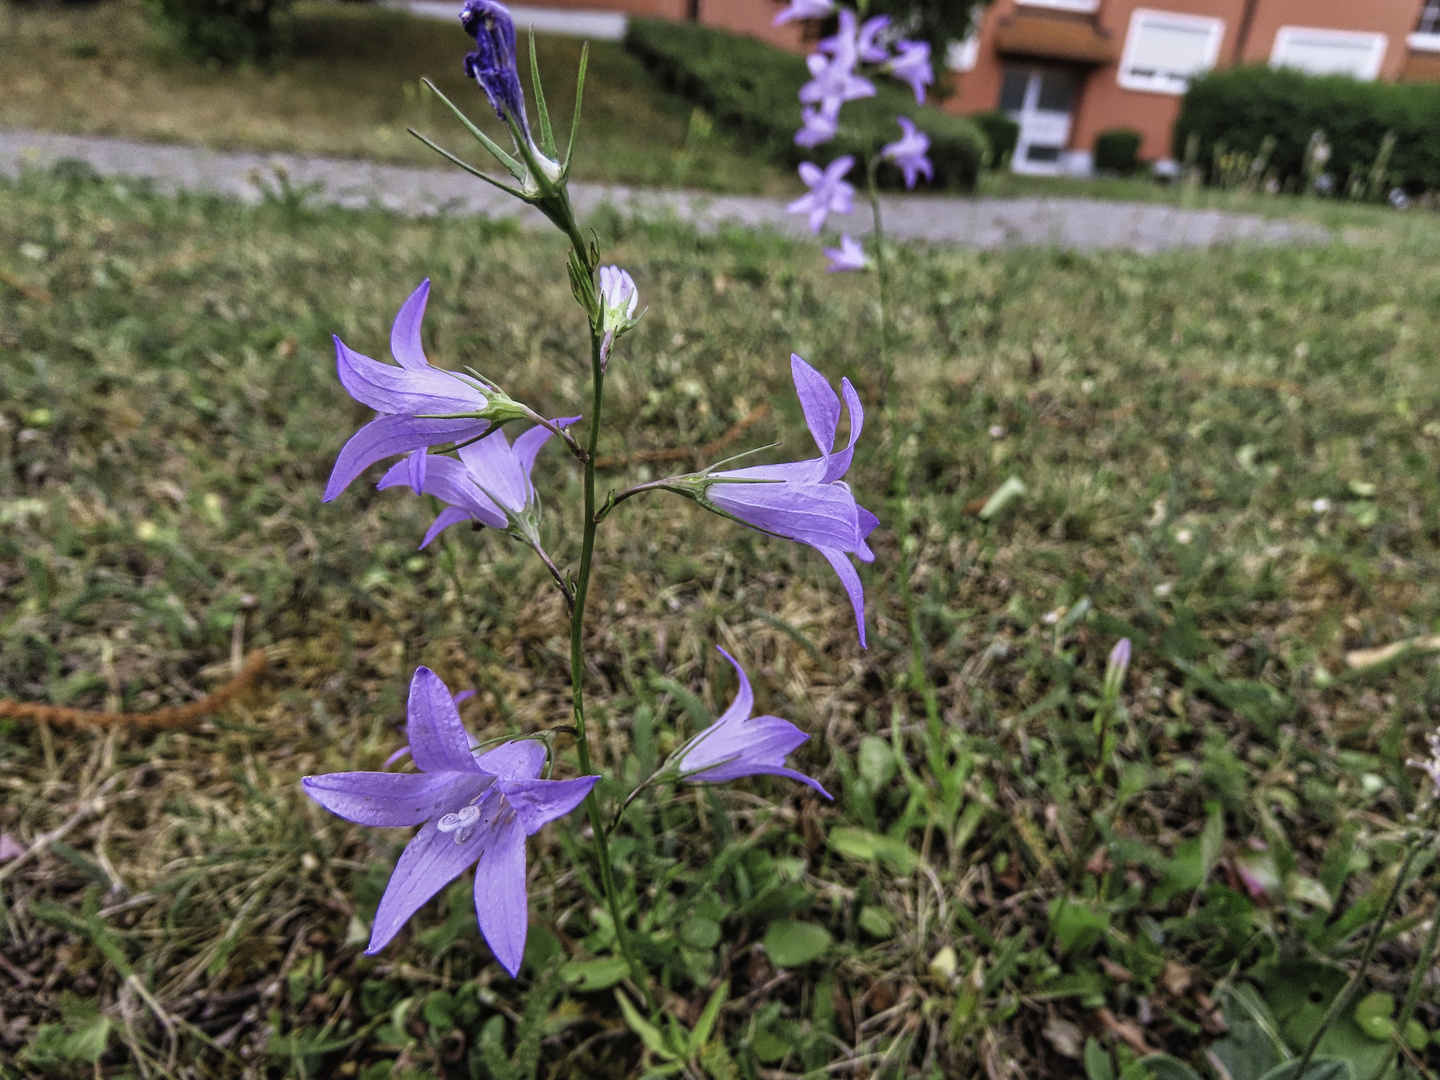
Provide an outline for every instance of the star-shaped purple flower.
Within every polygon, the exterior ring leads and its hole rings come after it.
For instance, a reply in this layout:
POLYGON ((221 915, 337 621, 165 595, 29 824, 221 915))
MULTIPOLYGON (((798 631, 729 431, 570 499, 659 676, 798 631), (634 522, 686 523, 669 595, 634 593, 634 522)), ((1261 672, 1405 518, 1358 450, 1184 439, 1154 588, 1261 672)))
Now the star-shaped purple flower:
POLYGON ((863 407, 849 379, 842 379, 842 391, 850 422, 849 446, 836 452, 835 439, 841 412, 841 399, 822 375, 800 357, 792 353, 792 376, 807 424, 821 454, 819 459, 706 473, 702 503, 759 530, 812 546, 826 558, 841 580, 854 610, 860 643, 866 646, 863 589, 858 574, 846 556, 853 554, 866 563, 875 559, 865 540, 878 524, 876 516, 858 504, 843 478, 851 463, 855 446, 863 427, 863 407))
POLYGON ((387 945, 412 914, 473 864, 476 868, 474 895, 479 927, 496 958, 512 976, 519 972, 528 926, 525 840, 548 822, 570 813, 586 796, 599 778, 592 776, 563 781, 539 780, 546 756, 544 746, 532 740, 511 741, 477 756, 445 683, 429 669, 420 666, 412 679, 408 708, 409 747, 418 773, 347 772, 303 777, 303 790, 324 808, 349 821, 376 827, 421 826, 400 857, 380 902, 366 954, 375 955, 387 945))
POLYGON ((835 8, 834 0, 790 0, 792 1, 773 18, 773 25, 780 25, 789 21, 823 18, 830 14, 835 8))
POLYGON ((796 144, 809 149, 828 141, 835 137, 838 132, 838 109, 834 112, 830 112, 823 108, 802 109, 802 126, 797 132, 794 138, 796 144))
POLYGON ((918 103, 924 103, 926 94, 925 88, 935 82, 931 61, 931 45, 927 42, 902 40, 896 43, 897 55, 886 65, 886 70, 897 79, 910 85, 918 103))
POLYGON ((828 799, 833 798, 816 780, 784 765, 784 758, 810 738, 789 721, 773 716, 752 717, 753 693, 746 671, 725 649, 716 647, 734 668, 739 679, 739 690, 733 703, 715 722, 695 736, 675 754, 678 780, 689 783, 720 783, 755 775, 783 776, 806 784, 828 799))
POLYGON ((907 189, 914 189, 919 174, 923 173, 928 181, 933 181, 934 171, 927 154, 931 144, 929 137, 908 118, 896 117, 903 133, 901 140, 884 145, 881 156, 899 166, 903 173, 907 189))
POLYGON ((834 160, 823 170, 811 162, 802 162, 799 166, 799 174, 811 191, 787 205, 787 212, 807 214, 812 232, 819 233, 829 213, 849 214, 853 208, 855 188, 843 179, 856 162, 852 155, 844 155, 834 160))
POLYGON ((853 13, 846 9, 840 9, 840 32, 820 43, 816 52, 807 57, 806 63, 813 79, 801 86, 798 97, 802 104, 817 105, 827 114, 836 115, 844 102, 876 95, 875 84, 855 73, 858 58, 858 33, 853 13))
POLYGON ((870 265, 862 246, 848 234, 843 234, 840 248, 822 248, 823 253, 830 259, 830 264, 826 271, 832 273, 865 270, 870 265))
POLYGON ((513 121, 525 136, 529 138, 528 118, 517 68, 515 24, 508 8, 494 0, 467 0, 459 15, 463 28, 476 40, 476 50, 467 55, 464 62, 464 73, 477 81, 500 119, 513 121))
MULTIPOLYGON (((343 386, 351 396, 382 414, 355 433, 341 450, 322 498, 331 502, 370 465, 392 456, 409 453, 435 445, 476 439, 491 427, 491 420, 476 416, 490 405, 491 393, 478 380, 431 366, 424 355, 420 330, 431 282, 426 278, 400 309, 392 327, 391 350, 400 367, 389 366, 351 350, 335 336, 337 373, 343 386)), ((423 471, 424 461, 416 464, 417 479, 423 471)))
MULTIPOLYGON (((530 477, 536 456, 553 432, 537 425, 520 434, 512 447, 502 430, 458 449, 459 460, 446 456, 430 456, 417 491, 436 497, 449 504, 436 518, 424 536, 420 548, 427 546, 448 527, 468 520, 499 529, 512 529, 523 538, 539 543, 534 536, 538 504, 536 492, 530 477)), ((394 464, 377 486, 381 489, 414 485, 410 460, 394 464)), ((580 417, 556 418, 557 428, 574 424, 580 417)))

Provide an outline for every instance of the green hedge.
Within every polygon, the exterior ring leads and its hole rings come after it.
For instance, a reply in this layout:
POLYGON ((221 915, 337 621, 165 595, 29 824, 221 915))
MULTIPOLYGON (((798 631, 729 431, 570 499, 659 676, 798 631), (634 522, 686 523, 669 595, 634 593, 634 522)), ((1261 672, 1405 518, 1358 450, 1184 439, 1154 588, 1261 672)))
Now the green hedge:
POLYGON ((1104 131, 1097 137, 1094 148, 1094 165, 1097 171, 1115 173, 1122 176, 1129 176, 1137 171, 1139 163, 1139 152, 1142 141, 1142 135, 1133 129, 1119 128, 1104 131))
MULTIPOLYGON (((984 135, 972 121, 917 104, 909 89, 899 84, 877 85, 878 96, 848 103, 843 114, 846 127, 855 129, 809 152, 792 141, 801 121, 797 90, 810 78, 804 59, 756 40, 690 24, 631 18, 625 44, 667 88, 702 106, 726 127, 735 130, 773 158, 793 164, 810 158, 824 163, 844 154, 862 155, 881 144, 901 137, 895 117, 906 114, 931 137, 936 186, 972 191, 988 149, 984 135)), ((900 171, 887 166, 879 174, 885 187, 903 187, 900 171)))
POLYGON ((1306 146, 1315 130, 1323 130, 1333 151, 1326 168, 1342 191, 1351 175, 1367 172, 1376 159, 1386 132, 1393 131, 1398 139, 1389 166, 1390 182, 1413 191, 1440 189, 1440 84, 1361 82, 1342 76, 1311 76, 1291 70, 1250 67, 1212 73, 1194 82, 1185 97, 1173 140, 1175 158, 1182 158, 1191 132, 1199 135, 1199 166, 1209 169, 1217 141, 1229 149, 1256 154, 1267 135, 1278 140, 1270 162, 1278 177, 1285 182, 1301 176, 1306 146))
POLYGON ((987 139, 991 151, 986 163, 992 169, 1008 168, 1019 138, 1020 124, 1003 111, 994 110, 973 115, 969 118, 980 127, 987 139))
POLYGON ((277 51, 279 41, 274 18, 290 8, 293 0, 146 0, 146 5, 153 21, 172 37, 181 50, 193 59, 230 65, 271 59, 277 51))

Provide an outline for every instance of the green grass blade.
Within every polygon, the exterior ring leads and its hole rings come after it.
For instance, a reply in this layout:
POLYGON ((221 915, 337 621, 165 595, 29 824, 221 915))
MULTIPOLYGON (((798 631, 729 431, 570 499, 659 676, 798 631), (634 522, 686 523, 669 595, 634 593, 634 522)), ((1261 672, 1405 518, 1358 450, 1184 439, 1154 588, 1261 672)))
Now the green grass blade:
POLYGON ((516 188, 499 181, 461 159, 422 134, 413 129, 407 129, 409 133, 440 154, 452 163, 457 165, 469 173, 518 198, 524 199, 524 194, 516 188))
POLYGON ((588 63, 588 41, 583 45, 578 72, 575 104, 569 141, 567 147, 567 155, 562 172, 562 179, 568 179, 574 156, 576 142, 578 135, 586 74, 588 63))
POLYGON ((504 150, 480 129, 441 91, 426 77, 423 82, 453 113, 473 136, 485 146, 488 151, 498 159, 517 180, 524 180, 526 173, 525 167, 510 154, 504 150))
POLYGON ((551 123, 544 96, 539 67, 533 26, 530 31, 529 41, 532 83, 539 129, 541 151, 553 160, 557 155, 551 123))

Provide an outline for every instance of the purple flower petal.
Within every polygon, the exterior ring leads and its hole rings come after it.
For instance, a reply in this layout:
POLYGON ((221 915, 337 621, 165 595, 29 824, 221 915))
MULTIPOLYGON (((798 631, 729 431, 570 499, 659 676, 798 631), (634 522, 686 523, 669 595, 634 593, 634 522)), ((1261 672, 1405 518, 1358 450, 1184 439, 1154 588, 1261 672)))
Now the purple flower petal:
POLYGON ((426 278, 403 304, 392 325, 391 342, 391 352, 396 361, 404 368, 422 372, 430 367, 423 350, 421 327, 430 288, 430 279, 426 278))
POLYGON ((527 835, 535 834, 547 823, 570 813, 583 801, 598 780, 599 776, 586 776, 563 781, 533 779, 499 780, 499 787, 527 835))
POLYGON ((733 721, 743 720, 749 717, 753 710, 753 689, 746 673, 738 661, 722 647, 717 646, 717 650, 721 653, 734 669, 738 679, 738 686, 736 696, 730 707, 718 718, 717 724, 733 721))
MULTIPOLYGON (((705 494, 708 500, 725 512, 765 532, 814 546, 852 550, 858 541, 858 522, 853 495, 843 485, 822 483, 800 484, 776 483, 727 483, 722 481, 712 485, 705 494)), ((749 477, 750 469, 713 474, 717 477, 749 477)))
POLYGON ((476 438, 490 427, 489 421, 469 419, 434 419, 400 415, 382 415, 359 429, 341 449, 323 495, 323 502, 332 501, 369 466, 387 458, 403 454, 425 447, 476 438))
POLYGON ((487 406, 488 399, 478 388, 446 371, 428 366, 423 370, 414 370, 385 364, 351 350, 335 335, 337 373, 343 386, 352 397, 382 413, 416 416, 479 412, 487 406))
POLYGON ((479 856, 474 883, 474 900, 480 930, 499 963, 514 977, 518 974, 523 957, 528 925, 528 901, 526 880, 525 833, 517 820, 496 826, 489 836, 489 841, 479 856))
MULTIPOLYGON (((505 511, 476 486, 465 466, 459 460, 434 454, 427 469, 422 488, 422 493, 434 496, 464 511, 470 516, 491 527, 503 529, 509 524, 505 511)), ((381 490, 399 486, 410 486, 409 458, 392 466, 376 487, 381 490)), ((493 434, 480 441, 485 442, 501 436, 493 434)))
POLYGON ((320 806, 346 820, 373 827, 402 827, 418 825, 481 794, 493 780, 482 776, 447 773, 399 773, 344 772, 302 777, 302 789, 320 806))
POLYGON ((533 739, 517 739, 502 744, 478 757, 477 762, 482 769, 506 781, 533 780, 539 776, 546 759, 546 751, 543 744, 533 739))
MULTIPOLYGON (((521 470, 528 480, 538 453, 553 433, 548 429, 537 425, 524 432, 516 438, 513 449, 517 461, 521 470)), ((562 429, 581 421, 581 416, 553 418, 553 424, 562 429)))
POLYGON ((488 775, 477 762, 454 700, 444 682, 427 667, 422 666, 417 668, 411 683, 408 706, 408 739, 416 766, 424 772, 444 772, 488 775))
POLYGON ((441 890, 475 862, 491 838, 490 831, 479 827, 462 843, 455 843, 455 834, 440 832, 435 822, 430 820, 420 829, 400 857, 378 907, 366 955, 375 955, 389 943, 408 919, 441 890))
POLYGON ((847 378, 842 378, 842 391, 850 421, 849 443, 846 448, 837 453, 828 454, 823 482, 829 483, 837 480, 847 472, 852 462, 854 448, 863 430, 864 414, 863 406, 855 389, 847 378))
POLYGON ((863 586, 857 572, 843 551, 815 545, 830 564, 839 578, 851 602, 855 617, 860 644, 862 648, 868 648, 866 638, 864 600, 863 586))
POLYGON ((423 550, 446 529, 456 524, 467 522, 473 522, 477 520, 466 510, 452 506, 445 509, 436 517, 422 539, 419 550, 423 550))
POLYGON ((808 427, 822 455, 828 455, 832 452, 840 415, 840 399, 826 379, 812 366, 797 354, 792 353, 792 377, 808 427))

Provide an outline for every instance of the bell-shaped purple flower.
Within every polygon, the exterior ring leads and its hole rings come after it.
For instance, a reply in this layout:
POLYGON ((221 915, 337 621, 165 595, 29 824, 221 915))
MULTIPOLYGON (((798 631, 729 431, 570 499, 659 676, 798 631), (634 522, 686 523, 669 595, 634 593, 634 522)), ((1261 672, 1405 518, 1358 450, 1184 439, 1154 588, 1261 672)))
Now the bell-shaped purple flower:
MULTIPOLYGON (((499 529, 510 529, 531 543, 538 543, 535 534, 538 515, 537 495, 530 476, 537 454, 554 432, 538 425, 520 433, 512 447, 502 430, 458 449, 458 459, 440 455, 430 456, 418 490, 450 504, 436 518, 421 541, 422 550, 449 526, 469 521, 499 529)), ((415 486, 410 461, 401 461, 391 468, 377 486, 382 489, 400 486, 415 486)), ((556 419, 557 428, 579 421, 579 416, 556 419)))
POLYGON ((859 60, 866 63, 881 64, 889 59, 889 54, 879 37, 888 29, 891 20, 889 16, 879 15, 868 19, 860 26, 856 36, 856 53, 859 60))
POLYGON ((809 161, 799 164, 799 174, 810 190, 807 194, 791 202, 787 207, 787 212, 807 214, 812 232, 819 233, 829 213, 849 214, 852 210, 855 194, 855 187, 843 179, 856 162, 853 156, 845 155, 836 159, 823 169, 809 161))
POLYGON ((927 155, 931 144, 929 137, 908 118, 896 117, 903 133, 901 139, 882 147, 882 157, 895 163, 902 171, 907 189, 914 189, 918 176, 923 173, 928 181, 933 181, 934 173, 933 166, 927 155))
POLYGON ((773 25, 780 25, 788 21, 824 18, 830 14, 835 8, 834 0, 790 0, 792 1, 773 18, 773 25))
POLYGON ((897 79, 910 85, 918 103, 924 104, 926 93, 925 88, 935 82, 931 59, 931 45, 927 42, 903 40, 896 43, 897 55, 886 65, 886 70, 897 79))
POLYGON ((799 356, 792 354, 792 375, 806 421, 822 456, 804 461, 705 473, 700 503, 762 531, 812 546, 826 558, 841 580, 854 610, 860 643, 866 646, 863 586, 848 556, 852 554, 867 563, 875 557, 866 541, 879 519, 857 503, 843 477, 851 464, 854 448, 863 428, 863 407, 849 379, 842 379, 842 391, 850 422, 849 446, 837 451, 835 445, 842 401, 822 375, 799 356))
POLYGON ((739 690, 733 703, 716 721, 693 738, 674 755, 674 767, 682 783, 721 783, 749 776, 764 775, 783 776, 806 784, 828 799, 833 798, 816 780, 784 765, 785 758, 810 738, 789 721, 773 716, 752 717, 753 693, 747 674, 735 658, 722 648, 717 649, 734 668, 739 680, 739 690))
POLYGON ((832 273, 857 271, 867 269, 869 261, 860 243, 847 234, 843 234, 840 248, 823 248, 823 253, 831 260, 826 272, 832 273))
POLYGON ((366 955, 375 955, 389 943, 412 914, 473 864, 476 868, 474 895, 479 927, 496 958, 512 976, 518 973, 527 936, 526 839, 548 822, 572 812, 599 779, 593 775, 565 781, 540 780, 547 751, 535 740, 517 740, 477 755, 445 683, 427 668, 418 668, 411 682, 408 709, 409 747, 418 773, 349 772, 303 777, 303 790, 324 808, 349 821, 376 827, 420 827, 399 859, 379 905, 366 955))
POLYGON ((464 62, 465 73, 479 84, 501 121, 512 121, 529 140, 529 130, 524 98, 517 68, 516 33, 513 19, 507 8, 495 0, 467 0, 460 13, 461 26, 476 40, 476 50, 467 55, 464 62))
MULTIPOLYGON (((421 451, 433 445, 476 439, 491 427, 491 419, 476 415, 491 409, 493 393, 475 379, 431 366, 424 355, 420 330, 430 285, 426 278, 400 309, 392 328, 391 349, 399 367, 388 365, 352 351, 335 336, 337 373, 349 395, 382 414, 352 435, 340 452, 324 493, 324 501, 332 501, 371 464, 398 455, 421 451)), ((426 462, 417 461, 413 466, 419 480, 426 462)))

